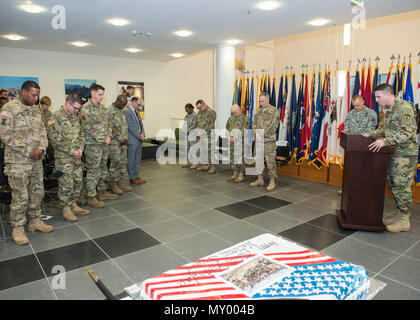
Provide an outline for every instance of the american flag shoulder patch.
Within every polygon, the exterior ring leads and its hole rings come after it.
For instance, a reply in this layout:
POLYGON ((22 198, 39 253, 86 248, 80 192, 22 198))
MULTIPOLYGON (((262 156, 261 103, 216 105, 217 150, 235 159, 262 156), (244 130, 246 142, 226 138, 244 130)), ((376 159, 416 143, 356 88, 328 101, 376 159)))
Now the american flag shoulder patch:
POLYGON ((1 115, 9 118, 13 117, 10 115, 12 114, 7 113, 9 112, 3 111, 2 110, 1 115))

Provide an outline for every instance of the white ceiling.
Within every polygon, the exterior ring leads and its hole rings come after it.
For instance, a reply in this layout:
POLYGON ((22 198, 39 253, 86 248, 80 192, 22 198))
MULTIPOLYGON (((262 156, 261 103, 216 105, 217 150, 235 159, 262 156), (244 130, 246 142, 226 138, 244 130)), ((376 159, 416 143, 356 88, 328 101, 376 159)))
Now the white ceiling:
MULTIPOLYGON (((213 48, 218 44, 233 38, 244 41, 238 46, 246 46, 261 42, 330 26, 351 22, 352 17, 350 0, 278 0, 283 6, 273 11, 263 11, 255 8, 255 4, 260 0, 78 0, 33 0, 31 3, 44 6, 47 10, 38 14, 32 14, 22 11, 19 6, 29 1, 23 0, 1 0, 0 19, 0 35, 18 33, 28 39, 20 41, 11 41, 0 37, 0 47, 10 47, 49 50, 97 55, 169 61, 173 58, 168 55, 175 52, 190 54, 213 48), (55 5, 63 5, 66 11, 66 30, 55 30, 50 26, 54 15, 50 9, 55 5), (130 21, 129 25, 118 27, 109 24, 105 21, 111 18, 123 18, 130 21), (314 27, 306 23, 317 18, 331 19, 331 23, 323 27, 314 27), (182 29, 187 29, 195 32, 192 36, 185 38, 176 37, 173 32, 182 29), (153 33, 151 37, 133 37, 131 30, 153 33), (90 46, 79 48, 68 44, 74 41, 91 42, 90 46), (123 50, 132 47, 142 48, 144 52, 135 54, 129 53, 123 50)), ((390 15, 420 9, 420 0, 365 0, 366 19, 390 15)))

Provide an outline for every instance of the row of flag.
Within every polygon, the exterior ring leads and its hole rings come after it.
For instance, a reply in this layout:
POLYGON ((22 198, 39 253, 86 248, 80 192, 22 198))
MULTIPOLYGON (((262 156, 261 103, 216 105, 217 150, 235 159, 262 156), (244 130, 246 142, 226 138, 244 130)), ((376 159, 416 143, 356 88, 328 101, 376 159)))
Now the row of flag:
MULTIPOLYGON (((270 104, 278 108, 281 115, 280 123, 277 134, 277 141, 288 141, 290 148, 290 153, 288 161, 293 161, 298 165, 302 164, 304 160, 308 160, 308 165, 313 165, 319 169, 323 167, 328 167, 330 163, 335 163, 343 167, 344 151, 340 144, 340 137, 344 127, 344 122, 348 113, 352 109, 351 97, 356 94, 360 94, 365 100, 366 106, 374 110, 378 115, 378 119, 382 116, 381 111, 374 97, 373 90, 381 81, 378 66, 369 65, 356 70, 354 76, 354 84, 351 85, 351 69, 344 71, 334 70, 314 71, 310 74, 307 69, 298 74, 294 72, 282 74, 277 82, 274 75, 266 74, 259 76, 236 78, 233 102, 240 106, 243 113, 249 117, 252 129, 252 119, 258 108, 258 98, 261 92, 267 92, 270 97, 270 104), (338 87, 339 77, 344 84, 344 92, 339 97, 338 87)), ((396 95, 414 104, 415 100, 419 105, 420 95, 420 81, 417 89, 416 98, 414 100, 412 81, 412 64, 404 64, 390 67, 386 81, 393 86, 396 95)), ((420 186, 420 153, 419 151, 417 182, 420 186)), ((420 63, 419 65, 419 82, 420 80, 420 63)))

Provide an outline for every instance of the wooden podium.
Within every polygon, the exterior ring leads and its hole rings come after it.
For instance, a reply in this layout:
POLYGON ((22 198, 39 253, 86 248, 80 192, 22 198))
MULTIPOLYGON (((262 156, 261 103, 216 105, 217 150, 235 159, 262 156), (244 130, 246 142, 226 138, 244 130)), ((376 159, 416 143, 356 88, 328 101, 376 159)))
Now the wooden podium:
POLYGON ((361 135, 342 133, 341 134, 340 144, 345 150, 341 203, 341 208, 336 210, 339 223, 343 229, 351 229, 369 231, 386 231, 382 221, 383 214, 388 160, 390 155, 394 153, 394 148, 390 147, 383 147, 377 152, 370 151, 368 147, 370 143, 374 142, 374 139, 364 137, 361 135))

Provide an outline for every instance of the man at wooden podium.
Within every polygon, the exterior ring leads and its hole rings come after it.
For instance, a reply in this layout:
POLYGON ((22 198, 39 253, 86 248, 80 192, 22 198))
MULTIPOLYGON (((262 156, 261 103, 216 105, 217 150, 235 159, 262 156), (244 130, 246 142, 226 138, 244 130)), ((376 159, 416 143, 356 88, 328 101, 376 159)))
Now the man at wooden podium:
POLYGON ((417 163, 418 147, 416 140, 416 131, 417 133, 416 118, 413 108, 410 103, 395 96, 393 87, 388 84, 380 84, 374 90, 375 98, 379 105, 383 107, 384 116, 381 120, 378 127, 375 131, 363 135, 364 137, 376 138, 376 141, 369 145, 369 149, 374 152, 378 151, 384 146, 395 146, 395 153, 390 157, 387 176, 389 188, 395 198, 397 209, 395 213, 384 218, 384 223, 389 232, 410 231, 410 223, 409 218, 411 214, 409 207, 412 202, 411 186, 413 181, 417 163))

